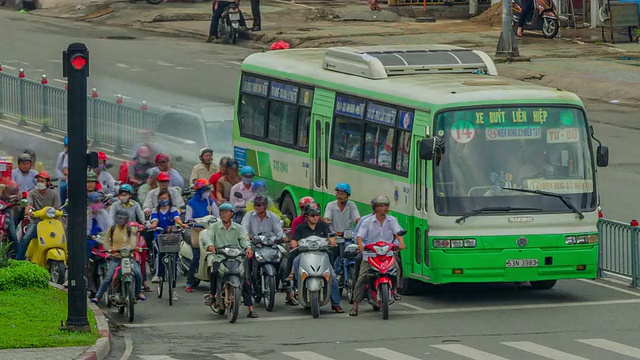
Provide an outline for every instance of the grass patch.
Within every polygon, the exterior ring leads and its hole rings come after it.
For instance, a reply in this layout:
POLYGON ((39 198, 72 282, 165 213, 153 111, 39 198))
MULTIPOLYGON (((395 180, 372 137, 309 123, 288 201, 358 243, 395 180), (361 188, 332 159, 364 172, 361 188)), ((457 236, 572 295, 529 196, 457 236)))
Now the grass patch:
POLYGON ((49 286, 44 289, 32 289, 5 291, 0 291, 0 349, 33 348, 74 346, 92 346, 99 337, 96 327, 96 323, 91 310, 87 308, 91 332, 85 333, 76 333, 59 330, 61 320, 67 320, 67 293, 49 286))

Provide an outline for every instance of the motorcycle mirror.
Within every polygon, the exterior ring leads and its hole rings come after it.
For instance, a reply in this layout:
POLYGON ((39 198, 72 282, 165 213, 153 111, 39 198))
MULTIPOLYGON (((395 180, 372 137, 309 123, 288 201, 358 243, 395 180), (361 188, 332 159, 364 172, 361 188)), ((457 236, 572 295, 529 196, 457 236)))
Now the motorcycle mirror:
POLYGON ((111 163, 106 163, 105 166, 106 169, 109 169, 113 168, 113 164, 111 163))
POLYGON ((243 199, 243 197, 242 193, 238 192, 234 192, 234 196, 239 199, 243 199))
POLYGON ((395 235, 400 236, 404 236, 407 232, 406 230, 402 230, 400 231, 395 235))
POLYGON ((175 158, 175 162, 181 162, 183 161, 183 157, 181 156, 179 156, 175 158))
POLYGON ((337 234, 334 232, 330 232, 332 233, 329 233, 328 237, 335 237, 337 234))

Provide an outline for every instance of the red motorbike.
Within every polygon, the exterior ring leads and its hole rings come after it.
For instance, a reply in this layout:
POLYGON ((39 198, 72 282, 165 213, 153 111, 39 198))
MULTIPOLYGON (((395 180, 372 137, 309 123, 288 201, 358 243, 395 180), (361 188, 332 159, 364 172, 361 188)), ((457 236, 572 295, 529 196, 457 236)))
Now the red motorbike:
MULTIPOLYGON (((12 207, 18 205, 18 202, 15 201, 11 202, 6 202, 0 199, 0 248, 4 248, 8 246, 8 242, 9 226, 16 226, 9 219, 9 212, 12 211, 12 207)), ((17 250, 17 244, 13 244, 13 248, 17 250)), ((15 254, 8 254, 12 256, 10 257, 15 257, 15 254)))
POLYGON ((398 245, 383 241, 379 241, 375 243, 365 245, 365 251, 374 253, 375 255, 368 258, 368 262, 370 266, 366 288, 367 300, 375 310, 380 310, 382 314, 382 318, 386 320, 389 318, 389 305, 396 301, 394 295, 396 291, 394 284, 397 284, 398 276, 398 269, 396 265, 396 258, 394 253, 399 249, 398 245))
POLYGON ((107 263, 108 254, 105 250, 103 245, 102 238, 99 234, 88 239, 87 245, 90 250, 89 263, 89 273, 91 280, 89 283, 91 287, 90 291, 92 292, 92 298, 105 278, 108 270, 108 261, 107 263))
POLYGON ((143 281, 145 280, 146 276, 147 253, 146 242, 142 234, 142 230, 144 229, 144 225, 138 223, 131 220, 128 224, 130 227, 136 229, 136 244, 137 248, 134 256, 135 260, 139 263, 143 281))

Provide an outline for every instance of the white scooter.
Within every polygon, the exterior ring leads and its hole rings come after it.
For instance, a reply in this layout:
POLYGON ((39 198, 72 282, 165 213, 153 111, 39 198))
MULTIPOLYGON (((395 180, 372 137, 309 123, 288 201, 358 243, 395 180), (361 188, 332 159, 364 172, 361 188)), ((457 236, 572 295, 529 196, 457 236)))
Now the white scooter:
POLYGON ((328 253, 329 247, 329 243, 327 239, 316 236, 310 236, 299 241, 296 250, 300 252, 299 259, 300 257, 299 267, 297 275, 297 283, 298 295, 296 295, 297 300, 307 309, 311 308, 312 318, 318 318, 320 313, 320 307, 325 305, 330 301, 331 287, 331 267, 330 258, 328 253))
MULTIPOLYGON (((209 263, 205 261, 207 256, 206 250, 203 246, 201 241, 208 232, 209 226, 217 222, 218 220, 214 215, 208 215, 204 217, 194 219, 193 228, 205 228, 199 234, 200 259, 198 269, 195 275, 195 280, 190 286, 197 287, 201 281, 210 282, 210 267, 209 263)), ((190 264, 193 257, 193 252, 190 240, 185 240, 183 237, 180 248, 178 263, 178 270, 181 275, 186 277, 188 274, 190 264)))

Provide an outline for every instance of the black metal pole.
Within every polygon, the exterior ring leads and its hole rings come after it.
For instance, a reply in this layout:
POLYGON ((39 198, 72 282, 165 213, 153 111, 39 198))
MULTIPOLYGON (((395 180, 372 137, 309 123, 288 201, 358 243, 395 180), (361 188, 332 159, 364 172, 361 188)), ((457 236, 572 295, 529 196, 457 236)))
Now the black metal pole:
POLYGON ((68 252, 69 256, 68 267, 68 316, 66 324, 66 329, 74 331, 90 331, 87 314, 86 249, 87 209, 86 179, 87 169, 87 81, 89 70, 88 51, 85 45, 81 43, 72 43, 63 56, 64 75, 68 78, 67 108, 68 116, 69 158, 68 195, 69 203, 67 208, 68 216, 68 252))

